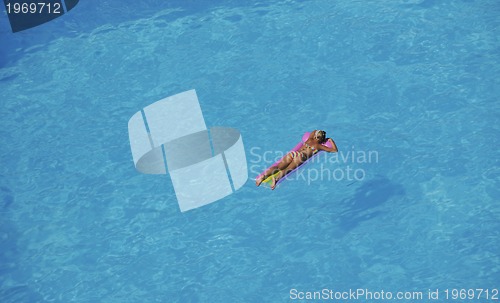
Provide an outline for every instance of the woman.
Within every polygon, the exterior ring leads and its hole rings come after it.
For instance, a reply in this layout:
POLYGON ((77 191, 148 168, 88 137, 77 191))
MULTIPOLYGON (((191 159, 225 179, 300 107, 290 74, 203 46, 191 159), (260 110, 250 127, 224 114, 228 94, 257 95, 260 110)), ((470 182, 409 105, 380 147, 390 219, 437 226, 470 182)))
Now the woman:
POLYGON ((321 150, 329 152, 337 152, 337 147, 334 141, 330 138, 326 139, 326 132, 321 130, 314 130, 298 151, 293 151, 284 156, 278 164, 272 166, 263 174, 256 179, 256 185, 259 186, 265 179, 279 171, 279 173, 274 177, 272 177, 271 189, 275 189, 277 182, 285 175, 299 166, 318 151, 321 150), (327 141, 331 142, 332 146, 331 148, 323 145, 321 145, 327 141))

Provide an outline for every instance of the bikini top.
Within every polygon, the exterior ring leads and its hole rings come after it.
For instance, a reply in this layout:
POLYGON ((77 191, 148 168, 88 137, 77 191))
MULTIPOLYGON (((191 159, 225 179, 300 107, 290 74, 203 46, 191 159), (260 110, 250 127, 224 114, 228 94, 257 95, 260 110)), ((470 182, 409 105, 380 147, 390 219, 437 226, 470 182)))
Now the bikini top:
POLYGON ((309 145, 305 142, 304 141, 304 145, 308 148, 312 149, 314 152, 316 149, 314 147, 309 145))

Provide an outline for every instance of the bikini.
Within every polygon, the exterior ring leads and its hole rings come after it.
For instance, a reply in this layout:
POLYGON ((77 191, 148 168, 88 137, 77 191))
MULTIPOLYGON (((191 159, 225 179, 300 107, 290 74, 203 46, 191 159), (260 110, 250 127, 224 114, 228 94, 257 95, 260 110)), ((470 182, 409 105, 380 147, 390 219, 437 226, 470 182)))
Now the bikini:
MULTIPOLYGON (((292 159, 298 156, 300 156, 300 157, 303 161, 307 159, 307 156, 302 152, 297 151, 293 151, 289 153, 291 155, 292 159)), ((308 148, 310 148, 313 152, 314 155, 317 151, 313 146, 311 146, 304 142, 303 145, 304 145, 308 148)))
POLYGON ((313 146, 311 146, 304 142, 304 145, 309 148, 313 150, 313 154, 314 152, 315 154, 316 150, 313 146))

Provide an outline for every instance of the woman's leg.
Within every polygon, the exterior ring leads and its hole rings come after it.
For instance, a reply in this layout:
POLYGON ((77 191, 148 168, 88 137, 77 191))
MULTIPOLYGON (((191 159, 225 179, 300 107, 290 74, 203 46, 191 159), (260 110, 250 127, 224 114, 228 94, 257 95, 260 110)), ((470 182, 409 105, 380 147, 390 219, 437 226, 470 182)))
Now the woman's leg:
POLYGON ((292 154, 288 152, 288 154, 284 156, 281 160, 276 166, 272 166, 256 179, 256 185, 259 186, 262 182, 264 180, 273 174, 280 170, 286 169, 292 162, 294 158, 292 154))
POLYGON ((260 185, 263 181, 264 180, 269 177, 269 176, 273 174, 278 170, 278 166, 272 166, 267 170, 266 170, 263 174, 258 177, 257 176, 256 182, 256 186, 260 186, 260 185))
POLYGON ((284 176, 295 169, 296 168, 301 164, 303 163, 302 159, 298 156, 294 158, 293 159, 286 168, 282 169, 275 177, 274 176, 271 185, 271 189, 273 189, 274 190, 278 181, 279 180, 284 176))

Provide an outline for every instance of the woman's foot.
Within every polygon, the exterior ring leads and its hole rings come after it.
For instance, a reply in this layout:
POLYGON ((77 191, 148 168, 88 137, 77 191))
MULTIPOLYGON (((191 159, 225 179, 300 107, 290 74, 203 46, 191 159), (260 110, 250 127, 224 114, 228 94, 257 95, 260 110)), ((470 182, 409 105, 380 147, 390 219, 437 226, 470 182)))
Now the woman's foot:
POLYGON ((271 189, 274 190, 276 188, 277 182, 276 178, 273 176, 272 178, 271 189))
POLYGON ((256 186, 261 186, 259 185, 263 182, 264 178, 264 175, 259 176, 256 180, 256 186))

